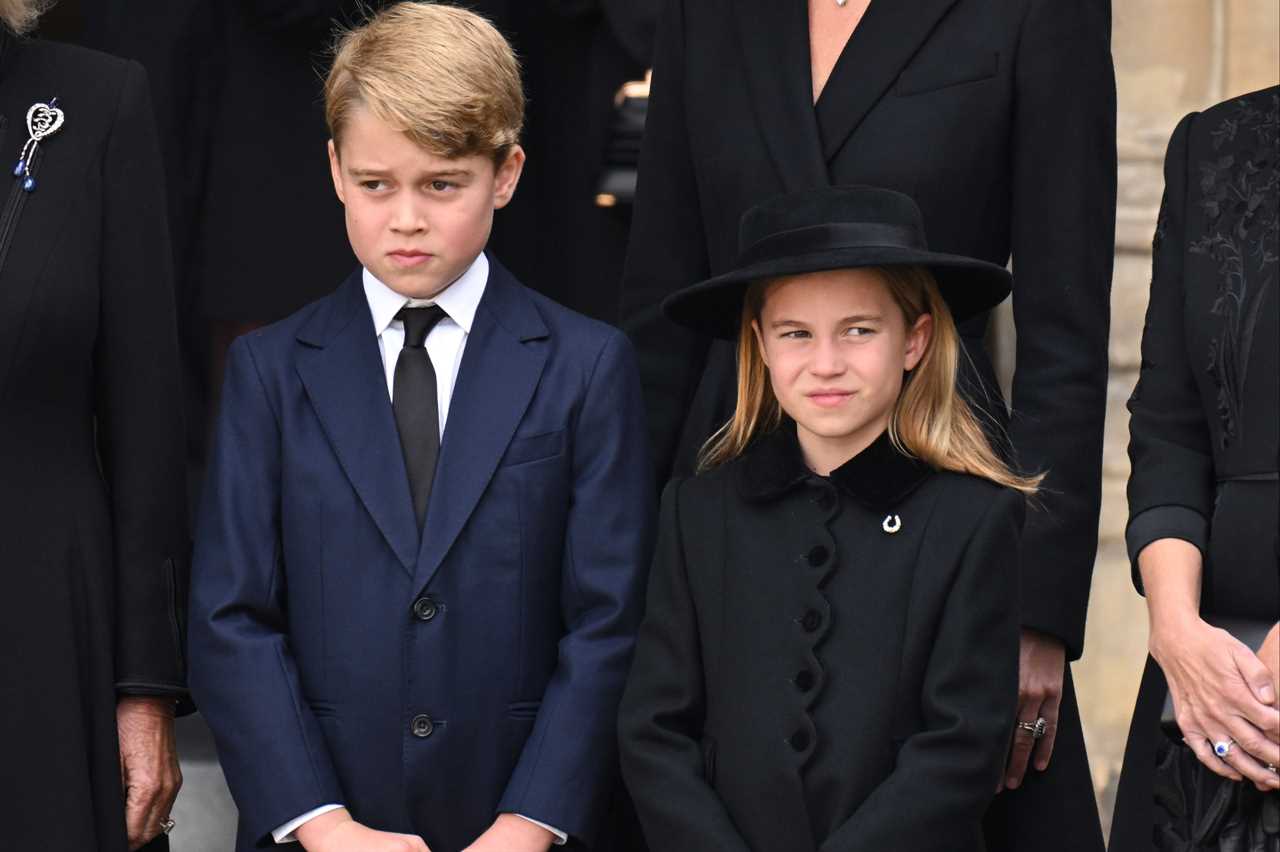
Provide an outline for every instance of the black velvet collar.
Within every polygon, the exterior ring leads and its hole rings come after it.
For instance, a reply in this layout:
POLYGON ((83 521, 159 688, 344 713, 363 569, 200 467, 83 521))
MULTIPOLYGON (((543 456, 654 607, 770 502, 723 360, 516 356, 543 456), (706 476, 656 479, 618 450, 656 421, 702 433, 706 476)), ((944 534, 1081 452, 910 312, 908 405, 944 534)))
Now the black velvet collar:
MULTIPOLYGON (((934 470, 926 463, 902 453, 895 447, 886 431, 863 451, 833 471, 827 478, 854 499, 875 512, 889 511, 899 504, 926 480, 934 470)), ((805 464, 798 441, 795 422, 785 417, 779 428, 756 439, 744 453, 740 467, 739 487, 744 497, 755 500, 775 499, 810 478, 819 478, 805 464)))

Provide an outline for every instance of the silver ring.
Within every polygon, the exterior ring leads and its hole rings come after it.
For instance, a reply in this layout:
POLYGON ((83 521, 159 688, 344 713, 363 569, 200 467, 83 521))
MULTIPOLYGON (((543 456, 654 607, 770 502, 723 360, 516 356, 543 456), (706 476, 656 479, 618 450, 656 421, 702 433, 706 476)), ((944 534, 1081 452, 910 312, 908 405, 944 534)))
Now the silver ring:
POLYGON ((1232 748, 1235 744, 1235 740, 1230 739, 1213 743, 1213 751, 1220 759, 1224 759, 1229 755, 1232 748))
POLYGON ((1264 766, 1268 771, 1274 774, 1280 774, 1280 769, 1274 764, 1268 763, 1264 766))
POLYGON ((167 818, 162 825, 162 832, 166 835, 170 834, 177 824, 172 818, 167 818))
POLYGON ((1043 717, 1038 717, 1034 722, 1024 721, 1019 721, 1016 728, 1029 732, 1034 740, 1038 740, 1044 736, 1047 730, 1047 720, 1043 717))

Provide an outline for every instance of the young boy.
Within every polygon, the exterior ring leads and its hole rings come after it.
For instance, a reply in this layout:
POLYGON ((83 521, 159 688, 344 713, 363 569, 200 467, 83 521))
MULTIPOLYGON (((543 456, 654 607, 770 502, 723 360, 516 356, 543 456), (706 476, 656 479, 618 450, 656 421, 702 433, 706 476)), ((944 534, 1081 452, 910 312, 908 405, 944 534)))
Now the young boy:
POLYGON ((308 850, 540 851, 569 839, 590 845, 614 777, 616 710, 632 650, 651 529, 652 495, 636 371, 624 336, 529 292, 484 251, 494 212, 512 198, 525 160, 518 139, 524 108, 518 66, 508 44, 484 19, 456 7, 400 2, 343 38, 325 88, 332 172, 353 249, 363 266, 333 294, 233 344, 197 542, 191 605, 191 685, 216 738, 226 776, 240 810, 239 850, 297 839, 308 850))

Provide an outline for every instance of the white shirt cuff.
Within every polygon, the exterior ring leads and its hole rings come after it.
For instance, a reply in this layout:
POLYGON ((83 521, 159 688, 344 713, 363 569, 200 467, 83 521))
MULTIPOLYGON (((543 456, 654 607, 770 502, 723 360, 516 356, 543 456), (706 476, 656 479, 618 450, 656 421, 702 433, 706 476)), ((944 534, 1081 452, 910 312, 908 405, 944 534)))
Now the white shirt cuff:
POLYGON ((565 833, 555 828, 544 823, 521 814, 513 814, 516 816, 534 824, 544 829, 549 832, 554 836, 553 845, 560 846, 566 844, 568 838, 565 833))
POLYGON ((314 809, 279 827, 272 832, 273 839, 278 844, 284 844, 298 842, 294 834, 297 829, 307 822, 325 813, 345 807, 338 804, 328 804, 314 809))

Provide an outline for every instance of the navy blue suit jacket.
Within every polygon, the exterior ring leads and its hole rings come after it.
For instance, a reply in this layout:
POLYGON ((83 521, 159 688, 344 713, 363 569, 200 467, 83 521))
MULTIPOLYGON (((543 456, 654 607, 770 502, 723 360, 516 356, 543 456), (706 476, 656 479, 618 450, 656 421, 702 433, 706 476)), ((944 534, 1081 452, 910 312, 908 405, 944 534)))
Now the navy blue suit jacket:
POLYGON ((614 777, 616 708, 629 666, 651 541, 652 490, 636 368, 625 336, 530 292, 494 261, 455 384, 423 535, 419 536, 373 324, 358 273, 330 295, 281 322, 241 338, 231 347, 213 458, 198 526, 190 615, 191 687, 213 730, 224 770, 240 812, 239 850, 266 846, 271 830, 324 803, 341 803, 372 828, 421 834, 434 852, 455 852, 474 840, 501 811, 525 814, 590 843, 614 777))

